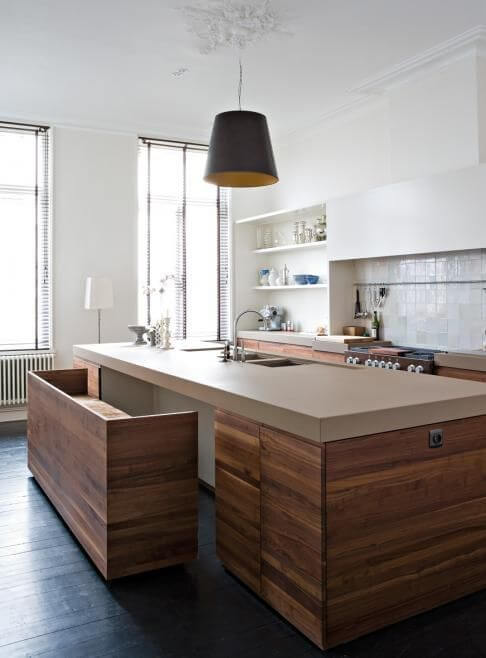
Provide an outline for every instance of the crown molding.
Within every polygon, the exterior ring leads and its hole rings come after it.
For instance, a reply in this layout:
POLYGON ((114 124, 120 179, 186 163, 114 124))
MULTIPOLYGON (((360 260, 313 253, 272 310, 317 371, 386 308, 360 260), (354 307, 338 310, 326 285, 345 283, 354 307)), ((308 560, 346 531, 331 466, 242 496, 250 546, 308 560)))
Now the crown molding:
POLYGON ((300 121, 299 126, 275 134, 276 142, 283 146, 293 143, 295 141, 303 141, 315 137, 316 133, 334 123, 338 124, 350 120, 355 117, 379 107, 383 106, 383 98, 379 96, 369 96, 356 97, 338 105, 326 112, 321 114, 314 118, 307 121, 300 121))
POLYGON ((351 94, 368 96, 385 93, 389 89, 404 83, 413 77, 438 67, 443 66, 452 61, 468 55, 486 56, 486 26, 479 25, 418 54, 401 62, 395 66, 383 71, 379 74, 365 79, 358 85, 348 90, 351 94))
POLYGON ((60 129, 77 131, 96 132, 108 135, 115 135, 132 137, 136 138, 140 136, 185 142, 208 142, 208 135, 205 131, 191 129, 182 125, 176 126, 172 124, 170 133, 159 126, 148 124, 129 124, 113 122, 81 120, 75 120, 55 114, 48 119, 45 115, 5 112, 0 112, 0 120, 21 123, 43 124, 53 129, 60 129))
POLYGON ((469 55, 482 56, 486 57, 486 25, 479 25, 437 45, 415 56, 404 60, 397 65, 381 72, 377 75, 365 79, 359 84, 347 90, 348 100, 307 122, 277 135, 278 143, 284 146, 297 140, 301 141, 318 129, 336 121, 345 121, 370 109, 383 100, 385 95, 388 90, 428 71, 442 67, 453 61, 469 55))

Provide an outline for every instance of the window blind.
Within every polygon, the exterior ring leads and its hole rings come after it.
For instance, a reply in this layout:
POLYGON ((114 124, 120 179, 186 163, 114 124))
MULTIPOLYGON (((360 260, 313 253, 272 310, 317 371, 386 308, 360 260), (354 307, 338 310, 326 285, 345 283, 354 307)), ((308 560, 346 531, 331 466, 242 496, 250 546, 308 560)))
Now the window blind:
POLYGON ((229 338, 230 306, 230 286, 229 265, 230 243, 229 210, 229 191, 203 182, 203 176, 207 155, 207 146, 142 138, 139 141, 139 276, 140 280, 139 315, 144 323, 152 324, 168 312, 173 320, 171 325, 174 338, 196 338, 206 340, 219 340, 229 338), (162 286, 165 292, 158 292, 162 286))
POLYGON ((50 244, 49 127, 0 122, 0 300, 1 310, 0 335, 0 350, 42 350, 51 348, 52 336, 50 244))

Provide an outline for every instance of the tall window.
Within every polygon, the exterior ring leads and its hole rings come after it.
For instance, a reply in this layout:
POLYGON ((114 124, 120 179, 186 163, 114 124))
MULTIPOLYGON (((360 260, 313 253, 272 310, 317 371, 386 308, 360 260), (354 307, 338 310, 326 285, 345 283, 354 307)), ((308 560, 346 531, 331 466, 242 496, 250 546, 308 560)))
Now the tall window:
POLYGON ((228 191, 205 183, 203 177, 208 148, 186 143, 178 143, 142 138, 139 143, 139 278, 140 284, 139 315, 142 322, 152 324, 168 312, 172 319, 172 333, 176 338, 223 339, 229 336, 229 244, 228 191))
POLYGON ((49 162, 49 137, 47 128, 42 127, 4 123, 0 123, 0 350, 25 350, 50 349, 51 343, 50 243, 49 162))

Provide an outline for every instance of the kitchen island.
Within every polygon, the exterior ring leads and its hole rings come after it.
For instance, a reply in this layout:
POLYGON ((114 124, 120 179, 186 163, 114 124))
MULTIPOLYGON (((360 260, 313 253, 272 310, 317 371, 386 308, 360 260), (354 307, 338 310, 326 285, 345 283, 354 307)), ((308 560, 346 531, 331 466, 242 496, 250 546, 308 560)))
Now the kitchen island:
POLYGON ((219 363, 214 352, 155 351, 151 348, 115 345, 74 346, 75 357, 93 368, 101 368, 102 397, 113 404, 121 397, 144 406, 144 413, 164 410, 180 396, 197 410, 202 403, 215 410, 217 551, 225 566, 320 647, 333 646, 477 590, 486 586, 486 385, 475 382, 352 366, 311 363, 273 369, 252 363, 219 363))

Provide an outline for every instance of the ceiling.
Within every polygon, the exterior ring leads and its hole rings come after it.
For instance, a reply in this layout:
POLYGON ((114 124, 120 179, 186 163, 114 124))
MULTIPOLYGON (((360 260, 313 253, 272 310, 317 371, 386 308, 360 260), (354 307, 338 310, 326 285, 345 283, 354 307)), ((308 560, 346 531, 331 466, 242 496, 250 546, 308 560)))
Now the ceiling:
MULTIPOLYGON (((236 53, 223 49, 207 55, 201 54, 197 38, 187 30, 181 9, 190 0, 0 0, 0 119, 21 119, 134 132, 151 136, 207 140, 214 113, 236 107, 238 65, 236 53), (189 70, 178 77, 172 74, 183 67, 189 70)), ((244 54, 245 79, 242 107, 266 113, 275 136, 295 131, 351 100, 348 89, 414 55, 475 26, 486 23, 486 2, 479 0, 274 0, 273 5, 285 14, 288 34, 278 34, 252 46, 244 54)))

